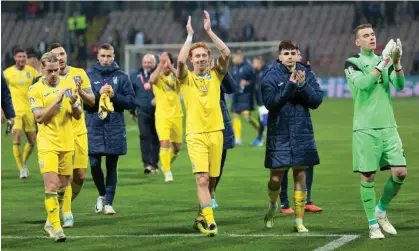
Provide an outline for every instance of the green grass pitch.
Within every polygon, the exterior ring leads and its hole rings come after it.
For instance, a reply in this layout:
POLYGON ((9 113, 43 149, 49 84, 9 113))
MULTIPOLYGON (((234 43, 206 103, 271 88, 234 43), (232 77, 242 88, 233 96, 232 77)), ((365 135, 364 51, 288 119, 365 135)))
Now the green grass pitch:
MULTIPOLYGON (((219 207, 214 211, 219 228, 219 236, 212 238, 188 235, 195 233, 191 225, 196 214, 197 204, 195 183, 185 145, 173 166, 174 180, 173 184, 165 184, 163 175, 145 176, 142 171, 137 124, 127 117, 128 154, 119 159, 119 180, 114 206, 117 214, 113 216, 97 215, 93 210, 98 195, 88 170, 88 178, 80 196, 73 202, 73 212, 75 219, 75 228, 64 230, 69 239, 64 243, 57 244, 51 239, 41 238, 46 214, 44 207, 44 189, 37 162, 36 150, 29 161, 30 175, 28 180, 19 180, 17 170, 12 153, 12 137, 6 135, 2 126, 1 185, 1 209, 2 250, 9 250, 151 250, 284 250, 332 250, 335 244, 339 242, 339 236, 325 236, 332 234, 359 235, 359 237, 336 249, 339 250, 417 250, 419 231, 417 216, 419 193, 418 181, 419 151, 419 99, 415 98, 393 99, 395 112, 408 163, 408 177, 397 197, 389 206, 389 218, 398 231, 398 236, 390 236, 382 241, 368 240, 368 228, 359 193, 359 176, 352 173, 351 136, 352 120, 352 99, 325 99, 319 109, 312 112, 313 121, 321 162, 315 169, 312 200, 325 210, 319 214, 306 214, 305 224, 314 236, 299 236, 292 234, 293 217, 278 214, 275 226, 270 230, 264 229, 263 218, 267 208, 267 192, 268 171, 264 169, 264 148, 254 148, 249 146, 257 132, 243 122, 243 145, 229 151, 224 173, 216 194, 219 207), (17 239, 17 237, 34 237, 25 239, 17 239)), ((377 174, 376 184, 377 200, 383 189, 383 185, 391 173, 387 172, 377 174)), ((289 193, 291 201, 293 196, 290 188, 289 193)))

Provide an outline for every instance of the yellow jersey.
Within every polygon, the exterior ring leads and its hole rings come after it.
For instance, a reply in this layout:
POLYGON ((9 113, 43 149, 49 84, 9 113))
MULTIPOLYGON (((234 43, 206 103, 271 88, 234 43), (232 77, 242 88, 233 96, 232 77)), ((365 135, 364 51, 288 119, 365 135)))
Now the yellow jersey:
MULTIPOLYGON (((73 83, 76 87, 75 82, 77 79, 81 80, 81 89, 90 89, 91 91, 91 84, 89 79, 86 73, 83 69, 74 67, 68 66, 69 70, 68 71, 65 75, 61 75, 62 78, 67 79, 73 81, 73 83)), ((76 136, 87 133, 87 130, 85 122, 85 115, 83 111, 82 116, 79 120, 73 119, 73 132, 75 136, 76 136)), ((80 98, 81 105, 83 106, 83 102, 80 98)))
POLYGON ((175 75, 171 72, 168 76, 161 73, 157 81, 153 86, 153 92, 155 96, 156 100, 156 105, 155 118, 169 118, 182 117, 183 115, 180 99, 179 92, 180 94, 180 86, 178 80, 175 75))
POLYGON ((189 71, 186 77, 182 80, 180 80, 181 88, 187 114, 186 123, 186 135, 194 133, 202 133, 223 130, 224 126, 220 103, 220 86, 224 75, 219 74, 215 69, 212 69, 204 74, 198 75, 191 71, 189 71))
POLYGON ((29 88, 33 83, 33 81, 38 75, 37 71, 33 67, 26 65, 22 70, 18 70, 15 65, 8 68, 3 72, 11 93, 13 106, 16 114, 23 114, 30 111, 30 105, 28 101, 29 100, 28 93, 29 88))
MULTIPOLYGON (((72 119, 73 121, 70 98, 65 94, 59 108, 56 111, 51 120, 46 124, 38 124, 37 144, 38 150, 57 151, 74 151, 74 141, 72 119)), ((37 109, 46 109, 54 103, 58 96, 59 91, 66 88, 71 88, 72 93, 75 93, 76 87, 72 79, 67 79, 60 77, 60 82, 55 86, 46 85, 42 80, 42 78, 29 89, 29 102, 33 111, 37 109)))

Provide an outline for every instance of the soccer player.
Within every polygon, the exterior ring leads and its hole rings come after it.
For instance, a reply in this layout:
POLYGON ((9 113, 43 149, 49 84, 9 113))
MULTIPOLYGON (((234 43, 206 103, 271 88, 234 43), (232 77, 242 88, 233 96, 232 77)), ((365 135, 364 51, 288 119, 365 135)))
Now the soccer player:
POLYGON ((180 93, 180 88, 179 81, 176 76, 176 69, 172 66, 173 59, 171 55, 172 54, 164 53, 160 56, 160 62, 158 66, 151 76, 149 82, 153 85, 152 87, 155 98, 156 107, 155 114, 156 121, 155 122, 156 129, 160 143, 160 159, 165 179, 165 182, 173 182, 173 175, 171 171, 171 163, 176 159, 181 146, 183 134, 183 115, 179 93, 180 93))
POLYGON ((242 145, 241 134, 241 123, 240 116, 243 116, 245 120, 251 124, 255 129, 259 130, 259 123, 251 116, 251 112, 254 108, 255 82, 256 76, 251 63, 248 59, 244 57, 243 53, 239 50, 232 53, 232 58, 233 66, 231 74, 236 82, 240 85, 239 90, 233 94, 231 107, 233 114, 233 127, 235 135, 236 145, 242 145))
POLYGON ((222 79, 227 71, 230 54, 230 50, 218 37, 212 30, 210 16, 207 11, 204 11, 204 28, 211 39, 218 49, 221 55, 216 62, 214 67, 208 71, 211 54, 211 51, 205 43, 199 42, 192 45, 193 30, 191 24, 191 20, 190 15, 186 27, 188 36, 184 44, 179 53, 177 75, 181 85, 181 90, 184 99, 187 117, 186 122, 186 140, 188 148, 188 153, 192 163, 192 170, 196 177, 197 191, 200 208, 198 217, 195 222, 194 226, 202 232, 209 236, 215 236, 218 232, 212 209, 210 192, 214 185, 217 177, 219 176, 223 146, 223 137, 222 130, 224 129, 223 120, 220 104, 220 87, 222 79), (186 62, 188 55, 190 61, 193 66, 193 71, 189 71, 186 62))
POLYGON ((134 91, 128 76, 122 71, 114 60, 115 56, 113 46, 109 44, 105 43, 99 46, 97 55, 98 61, 90 72, 88 72, 88 77, 93 84, 92 89, 95 96, 95 105, 91 107, 85 107, 87 111, 86 116, 86 123, 88 131, 88 143, 89 147, 88 151, 91 169, 91 174, 99 194, 96 202, 95 211, 97 214, 103 212, 107 215, 112 215, 116 213, 113 207, 113 203, 116 191, 118 177, 117 172, 118 162, 119 156, 127 154, 127 146, 124 110, 128 110, 134 108, 134 91), (102 98, 108 96, 109 100, 113 107, 113 111, 109 111, 110 107, 106 104, 100 105, 102 98), (106 182, 101 166, 102 156, 106 156, 106 182), (106 110, 102 107, 105 105, 106 110))
POLYGON ((40 169, 45 185, 45 206, 48 214, 47 221, 44 227, 45 232, 55 239, 56 242, 61 242, 67 240, 60 223, 59 213, 66 187, 73 172, 73 164, 74 144, 72 120, 81 118, 82 114, 81 104, 78 100, 77 90, 72 80, 66 79, 59 77, 59 61, 57 55, 50 52, 43 55, 41 59, 42 71, 44 77, 32 86, 29 91, 29 102, 37 122, 39 130, 37 135, 38 149, 38 158, 40 169))
POLYGON ((153 173, 155 174, 159 172, 158 166, 159 158, 160 144, 155 125, 155 97, 150 82, 149 83, 151 75, 155 69, 156 63, 155 55, 147 54, 142 57, 142 63, 141 67, 130 75, 130 79, 134 88, 135 96, 135 103, 136 109, 132 109, 130 112, 130 116, 134 121, 137 116, 140 135, 140 146, 141 156, 144 167, 144 173, 147 174, 153 173))
MULTIPOLYGON (((80 120, 73 119, 74 149, 74 168, 72 177, 71 186, 67 186, 62 209, 63 217, 63 227, 73 227, 74 223, 74 218, 73 218, 71 205, 73 200, 79 195, 86 177, 86 171, 88 164, 88 146, 87 131, 84 112, 83 112, 80 120)), ((95 103, 95 97, 92 91, 90 81, 86 73, 83 69, 74 67, 67 65, 67 55, 63 45, 56 43, 52 43, 46 51, 55 53, 58 57, 60 69, 60 76, 65 79, 73 81, 80 97, 81 105, 86 104, 92 107, 95 103)))
POLYGON ((268 112, 266 108, 263 104, 261 88, 262 81, 264 76, 267 72, 269 70, 269 66, 265 64, 263 59, 260 55, 259 57, 255 57, 252 61, 252 65, 256 75, 255 82, 256 104, 257 102, 259 114, 260 121, 259 119, 259 125, 258 134, 257 138, 253 141, 252 145, 255 146, 263 146, 263 140, 264 130, 267 123, 267 118, 268 112))
POLYGON ((405 85, 405 78, 400 61, 402 54, 402 44, 398 38, 396 43, 392 38, 388 43, 380 56, 375 54, 376 44, 376 37, 371 25, 363 24, 354 29, 355 43, 360 49, 360 53, 346 60, 345 65, 345 73, 354 101, 353 134, 353 171, 360 173, 361 182, 360 187, 361 198, 368 221, 370 239, 384 239, 380 226, 387 233, 394 235, 398 233, 388 220, 386 212, 389 204, 399 191, 407 175, 406 161, 402 143, 397 130, 397 126, 394 116, 390 94, 390 83, 398 90, 402 90, 405 85), (383 193, 377 205, 374 184, 375 175, 378 167, 382 170, 391 170, 391 175, 385 184, 383 193))
POLYGON ((3 72, 11 93, 13 105, 16 114, 15 121, 12 129, 13 139, 13 154, 15 158, 17 166, 20 172, 20 178, 28 178, 29 172, 27 162, 33 150, 36 139, 36 126, 34 117, 30 109, 30 105, 28 101, 28 91, 33 82, 33 78, 37 77, 37 73, 35 69, 27 65, 27 56, 26 51, 20 48, 16 48, 14 51, 14 55, 15 65, 8 68, 3 72), (21 139, 21 131, 24 130, 28 141, 24 147, 23 156, 22 155, 20 147, 21 139))
POLYGON ((305 171, 307 167, 319 164, 319 158, 314 138, 314 133, 309 109, 317 109, 322 102, 323 93, 313 73, 302 64, 297 64, 298 58, 298 45, 292 41, 284 40, 279 45, 279 60, 274 61, 270 70, 263 79, 262 92, 263 101, 269 112, 265 162, 265 168, 270 169, 270 180, 268 184, 268 194, 270 201, 269 209, 265 216, 265 228, 272 228, 274 223, 274 217, 278 207, 277 203, 282 179, 286 170, 292 167, 294 178, 294 200, 296 211, 294 230, 298 232, 309 232, 303 224, 304 208, 307 197, 305 178, 305 171))

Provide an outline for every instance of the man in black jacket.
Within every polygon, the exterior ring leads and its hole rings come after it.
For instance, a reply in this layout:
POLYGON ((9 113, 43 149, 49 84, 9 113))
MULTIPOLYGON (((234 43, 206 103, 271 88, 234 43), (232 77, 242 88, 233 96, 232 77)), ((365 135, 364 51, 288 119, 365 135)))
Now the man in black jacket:
POLYGON ((6 80, 2 72, 1 75, 1 106, 2 112, 1 123, 3 124, 7 118, 8 122, 8 129, 7 131, 11 130, 11 126, 12 127, 14 122, 15 114, 12 102, 10 91, 6 82, 6 80))
POLYGON ((140 134, 140 146, 144 168, 144 173, 148 174, 152 172, 157 174, 158 170, 158 166, 157 166, 159 159, 160 144, 155 125, 155 99, 151 84, 149 83, 150 77, 156 66, 156 60, 153 54, 146 54, 142 59, 142 65, 139 70, 132 73, 130 77, 135 93, 135 100, 136 112, 133 108, 131 111, 131 118, 135 120, 136 116, 138 119, 138 123, 140 134))

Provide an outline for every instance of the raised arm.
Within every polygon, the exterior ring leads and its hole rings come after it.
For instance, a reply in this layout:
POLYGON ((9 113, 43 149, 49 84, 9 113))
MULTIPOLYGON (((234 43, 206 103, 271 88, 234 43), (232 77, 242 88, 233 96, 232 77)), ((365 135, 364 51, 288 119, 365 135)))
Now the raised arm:
POLYGON ((158 81, 160 74, 162 71, 164 67, 165 61, 161 61, 161 59, 157 67, 153 73, 151 75, 149 81, 150 84, 154 84, 158 81))
POLYGON ((400 39, 397 39, 397 40, 393 47, 392 54, 393 64, 390 68, 389 70, 389 74, 390 82, 392 83, 396 90, 403 90, 405 85, 405 78, 404 73, 402 69, 401 62, 400 62, 402 54, 402 45, 400 39))
POLYGON ((188 72, 188 68, 186 64, 187 58, 188 60, 189 53, 192 43, 192 39, 194 31, 193 31, 191 23, 191 18, 189 15, 188 20, 186 27, 188 35, 186 40, 180 51, 179 55, 178 56, 178 60, 177 77, 179 80, 183 80, 187 76, 188 72))
POLYGON ((222 40, 212 31, 211 26, 211 22, 209 13, 206 11, 204 11, 204 28, 207 32, 212 41, 220 52, 221 55, 215 63, 216 68, 219 73, 223 75, 224 74, 228 71, 228 67, 230 55, 231 54, 230 50, 222 40))

